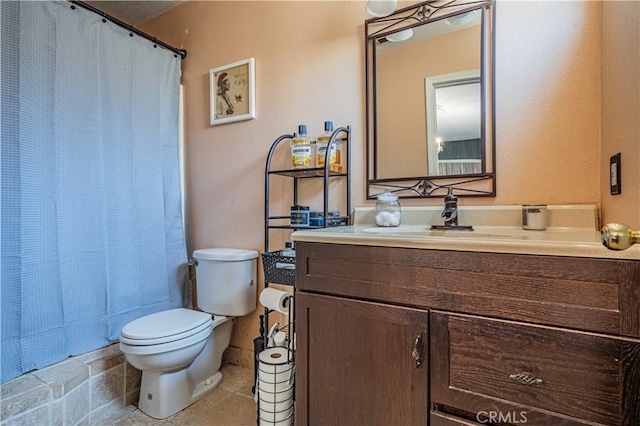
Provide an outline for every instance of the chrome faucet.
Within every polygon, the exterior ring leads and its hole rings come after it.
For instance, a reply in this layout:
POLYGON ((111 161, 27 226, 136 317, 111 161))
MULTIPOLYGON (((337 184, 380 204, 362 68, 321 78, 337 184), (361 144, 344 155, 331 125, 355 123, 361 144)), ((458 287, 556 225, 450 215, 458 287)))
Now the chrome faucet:
POLYGON ((447 194, 444 198, 445 207, 441 214, 441 218, 444 222, 444 225, 432 225, 431 230, 462 230, 473 231, 473 226, 464 226, 458 225, 458 214, 457 197, 453 193, 453 188, 449 185, 447 194))
POLYGON ((453 191, 451 187, 448 187, 448 193, 444 199, 445 207, 441 214, 441 218, 444 222, 445 226, 458 227, 458 219, 457 196, 453 195, 453 191))

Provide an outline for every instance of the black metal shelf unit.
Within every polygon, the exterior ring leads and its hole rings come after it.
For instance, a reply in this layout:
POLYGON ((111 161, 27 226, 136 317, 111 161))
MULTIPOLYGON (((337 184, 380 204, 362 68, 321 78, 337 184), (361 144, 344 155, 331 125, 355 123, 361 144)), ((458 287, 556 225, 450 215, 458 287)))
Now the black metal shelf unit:
POLYGON ((327 157, 333 144, 339 140, 343 142, 343 151, 346 151, 343 162, 344 172, 340 173, 331 170, 327 160, 324 167, 320 167, 304 169, 270 170, 272 157, 278 145, 284 141, 293 139, 296 135, 292 134, 283 135, 276 139, 271 147, 267 158, 265 172, 265 251, 269 252, 269 229, 299 229, 286 225, 277 225, 270 223, 274 220, 283 220, 290 219, 290 215, 270 215, 269 193, 270 189, 270 179, 273 174, 293 178, 293 205, 298 204, 298 179, 319 178, 324 178, 323 199, 324 226, 306 227, 304 229, 323 228, 328 226, 329 198, 329 182, 331 178, 344 178, 346 182, 346 213, 343 217, 349 220, 351 208, 351 175, 350 171, 351 133, 350 126, 337 128, 331 135, 327 151, 327 157), (346 143, 346 150, 344 149, 346 143))
MULTIPOLYGON (((324 167, 319 167, 303 169, 271 170, 271 160, 279 144, 285 141, 289 141, 294 138, 296 134, 286 134, 279 137, 273 142, 267 157, 265 171, 265 205, 264 218, 265 252, 269 253, 270 249, 269 240, 271 229, 286 230, 292 230, 301 229, 282 222, 290 219, 290 215, 270 215, 270 180, 275 175, 293 178, 293 204, 298 205, 298 183, 300 179, 317 178, 324 178, 323 195, 323 226, 309 226, 302 229, 314 229, 328 227, 330 222, 329 211, 329 185, 330 179, 339 178, 344 179, 346 186, 345 190, 346 198, 345 202, 346 212, 339 218, 349 223, 351 211, 351 178, 350 167, 351 145, 351 126, 337 128, 332 134, 327 148, 324 167), (342 141, 342 150, 343 156, 342 160, 343 172, 337 172, 330 169, 328 157, 332 147, 337 141, 342 141)), ((269 318, 270 311, 265 308, 264 316, 265 320, 264 333, 263 337, 265 342, 268 342, 269 318)), ((273 281, 269 281, 265 273, 265 289, 270 283, 290 285, 290 282, 280 283, 273 281)), ((292 334, 294 327, 289 327, 292 334)), ((263 255, 263 263, 265 258, 263 255)))

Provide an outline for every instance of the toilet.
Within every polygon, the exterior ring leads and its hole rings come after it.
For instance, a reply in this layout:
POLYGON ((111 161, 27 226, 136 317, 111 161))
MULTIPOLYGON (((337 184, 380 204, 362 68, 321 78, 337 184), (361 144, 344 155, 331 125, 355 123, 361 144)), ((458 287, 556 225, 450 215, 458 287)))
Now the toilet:
POLYGON ((164 419, 185 408, 217 388, 222 382, 221 366, 223 353, 230 343, 233 317, 247 315, 256 309, 256 282, 258 252, 251 250, 224 248, 209 248, 194 251, 193 256, 196 260, 196 286, 198 305, 204 312, 183 308, 173 309, 152 314, 134 320, 124 326, 120 335, 120 348, 128 362, 142 372, 142 378, 138 408, 153 418, 164 419))

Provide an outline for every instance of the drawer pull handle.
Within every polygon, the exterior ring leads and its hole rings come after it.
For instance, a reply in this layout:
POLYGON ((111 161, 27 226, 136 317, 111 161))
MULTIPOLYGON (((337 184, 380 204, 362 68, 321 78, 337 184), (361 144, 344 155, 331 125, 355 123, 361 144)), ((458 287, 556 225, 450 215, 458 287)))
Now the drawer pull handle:
POLYGON ((543 380, 534 376, 530 373, 524 372, 514 374, 510 374, 509 378, 510 378, 522 384, 527 385, 538 385, 543 383, 543 380))
POLYGON ((413 351, 412 349, 411 355, 415 363, 417 369, 418 368, 419 368, 423 360, 423 353, 422 334, 418 334, 415 341, 413 351))

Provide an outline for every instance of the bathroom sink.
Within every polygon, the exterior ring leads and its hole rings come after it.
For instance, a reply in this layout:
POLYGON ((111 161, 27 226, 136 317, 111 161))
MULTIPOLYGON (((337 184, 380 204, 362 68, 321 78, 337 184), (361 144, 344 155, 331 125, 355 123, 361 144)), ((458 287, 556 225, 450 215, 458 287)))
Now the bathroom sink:
POLYGON ((461 238, 471 238, 475 239, 482 238, 513 238, 512 233, 493 233, 463 230, 431 230, 429 226, 422 226, 406 225, 408 226, 390 227, 376 227, 364 228, 362 231, 366 233, 387 235, 391 236, 393 235, 407 237, 438 237, 461 238))
POLYGON ((415 239, 436 238, 463 240, 493 240, 497 239, 504 240, 557 241, 572 241, 585 238, 590 239, 597 239, 592 230, 563 228, 550 228, 545 231, 540 231, 524 230, 518 227, 514 227, 484 226, 474 227, 474 231, 452 230, 431 230, 430 226, 418 225, 402 225, 398 227, 367 227, 362 229, 363 233, 377 235, 384 238, 391 237, 415 239))
MULTIPOLYGON (((293 241, 428 249, 548 255, 598 257, 611 257, 611 252, 602 245, 600 232, 596 225, 596 210, 591 208, 554 208, 548 219, 548 226, 546 230, 526 230, 522 228, 522 209, 518 206, 510 206, 493 209, 485 205, 475 211, 472 207, 459 218, 460 225, 473 225, 473 231, 441 229, 431 230, 431 224, 442 225, 441 215, 442 209, 437 207, 427 209, 409 206, 403 209, 402 224, 397 227, 379 227, 375 225, 375 209, 369 208, 355 209, 359 217, 354 217, 354 224, 349 226, 295 231, 292 237, 293 241)), ((618 251, 619 257, 637 259, 640 252, 618 251)))

